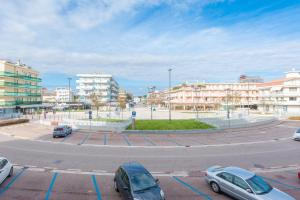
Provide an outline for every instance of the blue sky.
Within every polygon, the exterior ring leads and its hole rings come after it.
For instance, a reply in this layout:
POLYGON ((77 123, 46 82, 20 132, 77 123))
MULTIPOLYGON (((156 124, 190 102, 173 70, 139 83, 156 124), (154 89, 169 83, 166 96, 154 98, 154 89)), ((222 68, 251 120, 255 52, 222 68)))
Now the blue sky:
POLYGON ((100 72, 113 74, 123 88, 137 94, 142 94, 146 92, 148 86, 156 85, 160 90, 168 87, 168 68, 173 68, 173 85, 186 81, 227 82, 235 82, 240 74, 259 75, 268 80, 283 77, 285 72, 293 68, 300 69, 300 1, 284 0, 158 0, 14 0, 2 0, 0 10, 0 58, 14 60, 20 59, 25 63, 40 71, 43 79, 43 86, 53 88, 67 84, 67 77, 73 77, 72 85, 75 86, 76 73, 87 73, 100 72))

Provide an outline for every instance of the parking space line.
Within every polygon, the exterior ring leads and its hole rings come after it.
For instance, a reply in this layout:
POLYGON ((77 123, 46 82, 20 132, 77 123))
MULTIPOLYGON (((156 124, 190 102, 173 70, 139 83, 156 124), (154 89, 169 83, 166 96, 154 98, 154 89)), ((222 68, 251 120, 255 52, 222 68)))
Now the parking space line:
POLYGON ((284 183, 280 181, 270 178, 262 176, 259 176, 266 180, 272 182, 276 184, 281 185, 287 188, 295 190, 300 190, 300 187, 295 187, 297 186, 290 185, 286 183, 284 183))
POLYGON ((108 135, 106 134, 105 133, 103 137, 104 137, 103 143, 104 141, 104 145, 107 145, 108 135))
POLYGON ((78 145, 82 145, 83 144, 87 141, 91 134, 91 132, 89 133, 84 137, 80 143, 78 143, 78 145))
POLYGON ((102 197, 100 196, 102 196, 97 182, 96 177, 95 175, 90 176, 92 177, 93 184, 97 194, 97 198, 98 200, 102 200, 102 197))
POLYGON ((194 187, 185 182, 177 177, 173 176, 172 178, 180 184, 186 188, 201 196, 202 197, 207 200, 212 200, 212 199, 209 195, 204 193, 200 191, 194 187))
POLYGON ((64 140, 59 141, 62 143, 63 142, 71 136, 73 134, 71 134, 67 135, 67 136, 62 139, 64 140))
POLYGON ((27 168, 23 168, 17 175, 15 175, 12 179, 2 190, 0 188, 0 198, 1 196, 1 195, 5 193, 13 184, 23 173, 26 169, 27 168))
POLYGON ((122 134, 123 139, 124 139, 128 146, 132 146, 127 136, 127 135, 122 134))
POLYGON ((144 140, 145 140, 153 146, 156 146, 156 144, 151 140, 145 136, 143 136, 144 140))
POLYGON ((57 177, 58 173, 56 171, 53 176, 47 192, 45 198, 45 200, 49 200, 53 187, 55 183, 55 181, 57 177))

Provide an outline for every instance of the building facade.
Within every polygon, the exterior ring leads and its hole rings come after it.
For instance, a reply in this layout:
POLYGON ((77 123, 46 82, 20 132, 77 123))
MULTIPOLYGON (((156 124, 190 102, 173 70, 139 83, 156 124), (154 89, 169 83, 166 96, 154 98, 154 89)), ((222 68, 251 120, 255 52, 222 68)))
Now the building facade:
POLYGON ((42 102, 45 103, 52 103, 52 104, 56 103, 56 96, 55 92, 51 91, 50 91, 46 88, 42 88, 42 102))
POLYGON ((91 103, 90 100, 90 96, 93 94, 98 95, 103 103, 114 105, 117 105, 118 101, 118 98, 119 86, 115 79, 111 75, 105 74, 77 74, 78 80, 76 80, 76 86, 77 94, 79 97, 79 101, 82 102, 87 103, 91 103))
POLYGON ((18 110, 22 110, 34 108, 39 106, 42 104, 41 93, 41 86, 38 84, 41 82, 41 78, 39 78, 39 73, 35 70, 28 66, 19 62, 15 63, 3 60, 0 60, 0 100, 1 112, 5 114, 6 113, 16 112, 18 110))
POLYGON ((72 90, 66 87, 58 87, 55 89, 55 93, 56 97, 55 98, 57 103, 64 103, 73 102, 73 98, 74 96, 72 90))
POLYGON ((293 115, 299 115, 300 111, 300 71, 293 70, 286 73, 285 77, 281 79, 269 82, 263 83, 258 85, 259 96, 260 102, 258 107, 261 112, 268 113, 276 113, 284 115, 284 114, 293 115))

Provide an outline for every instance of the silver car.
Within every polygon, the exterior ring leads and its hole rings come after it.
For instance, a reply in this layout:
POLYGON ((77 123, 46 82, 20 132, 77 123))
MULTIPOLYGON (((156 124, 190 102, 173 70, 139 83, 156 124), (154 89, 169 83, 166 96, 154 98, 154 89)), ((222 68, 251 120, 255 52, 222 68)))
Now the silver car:
POLYGON ((207 183, 211 186, 212 190, 217 193, 223 192, 237 199, 242 200, 295 200, 294 198, 283 192, 271 186, 260 177, 254 173, 237 167, 225 167, 225 168, 218 166, 214 166, 207 169, 206 174, 206 179, 207 183))
POLYGON ((60 125, 62 126, 58 126, 54 128, 53 133, 53 138, 60 137, 65 137, 70 134, 72 133, 72 128, 66 125, 60 125))
POLYGON ((296 130, 293 136, 293 139, 296 140, 300 141, 300 129, 299 129, 297 130, 296 130))

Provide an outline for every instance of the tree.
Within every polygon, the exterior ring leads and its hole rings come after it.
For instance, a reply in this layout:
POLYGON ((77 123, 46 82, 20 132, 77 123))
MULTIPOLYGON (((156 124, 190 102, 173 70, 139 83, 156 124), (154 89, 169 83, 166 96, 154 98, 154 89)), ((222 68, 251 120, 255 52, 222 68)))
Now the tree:
POLYGON ((123 110, 126 108, 127 98, 123 98, 123 97, 119 95, 118 100, 119 106, 121 110, 122 120, 123 118, 123 110))
POLYGON ((102 95, 101 93, 97 93, 97 95, 95 92, 91 94, 90 97, 89 96, 92 106, 92 107, 96 108, 97 112, 97 117, 98 119, 99 108, 105 105, 105 104, 102 100, 102 95))

